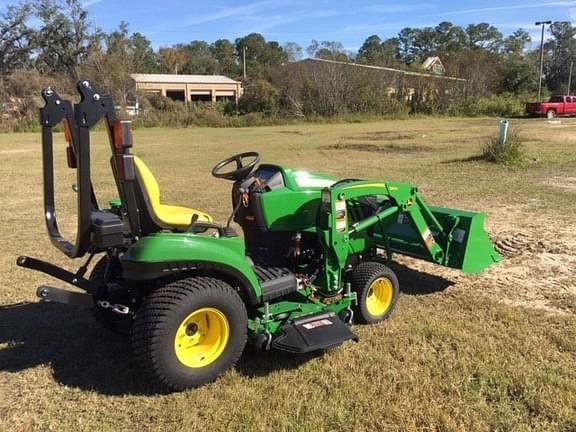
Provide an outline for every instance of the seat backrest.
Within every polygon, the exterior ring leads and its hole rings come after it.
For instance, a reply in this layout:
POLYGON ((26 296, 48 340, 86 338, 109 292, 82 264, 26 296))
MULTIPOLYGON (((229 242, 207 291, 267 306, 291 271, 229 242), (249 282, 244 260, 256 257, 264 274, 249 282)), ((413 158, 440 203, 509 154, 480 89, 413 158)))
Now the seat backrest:
POLYGON ((153 208, 160 204, 160 189, 157 181, 152 173, 148 167, 143 160, 136 156, 134 156, 135 165, 146 192, 150 204, 153 208))
POLYGON ((160 188, 154 176, 143 160, 134 155, 134 159, 136 170, 136 192, 139 209, 139 215, 142 233, 144 235, 164 230, 173 230, 174 228, 163 223, 158 216, 158 210, 160 206, 160 188))

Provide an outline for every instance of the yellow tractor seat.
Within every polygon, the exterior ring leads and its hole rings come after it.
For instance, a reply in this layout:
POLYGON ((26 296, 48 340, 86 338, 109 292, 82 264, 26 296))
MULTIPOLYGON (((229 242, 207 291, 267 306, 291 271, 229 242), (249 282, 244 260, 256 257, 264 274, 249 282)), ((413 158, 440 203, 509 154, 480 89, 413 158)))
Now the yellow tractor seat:
POLYGON ((150 170, 142 160, 138 157, 134 156, 135 165, 138 173, 138 177, 142 184, 142 192, 149 211, 151 218, 155 221, 159 228, 185 229, 191 225, 192 218, 197 215, 197 221, 203 221, 212 222, 213 218, 209 215, 196 209, 178 206, 163 204, 160 201, 160 189, 158 183, 150 170))

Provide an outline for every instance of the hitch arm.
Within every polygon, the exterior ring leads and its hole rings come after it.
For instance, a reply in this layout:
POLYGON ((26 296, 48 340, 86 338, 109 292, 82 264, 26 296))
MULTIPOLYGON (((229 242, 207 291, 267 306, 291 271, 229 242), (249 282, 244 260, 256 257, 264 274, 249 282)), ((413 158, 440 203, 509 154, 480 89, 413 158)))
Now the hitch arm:
POLYGON ((90 294, 96 294, 102 289, 101 285, 81 276, 47 262, 38 259, 25 256, 20 256, 17 260, 17 264, 18 266, 34 270, 44 273, 77 287, 82 289, 90 294))

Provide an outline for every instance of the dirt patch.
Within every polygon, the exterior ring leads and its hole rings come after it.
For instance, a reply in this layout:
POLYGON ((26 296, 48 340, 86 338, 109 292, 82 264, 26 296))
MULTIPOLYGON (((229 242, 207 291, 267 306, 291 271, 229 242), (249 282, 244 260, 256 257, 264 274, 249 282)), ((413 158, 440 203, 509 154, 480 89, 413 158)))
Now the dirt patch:
POLYGON ((298 130, 280 130, 282 131, 277 131, 277 133, 281 134, 298 135, 305 135, 307 134, 303 132, 298 130))
POLYGON ((350 136, 344 137, 344 139, 357 140, 375 141, 388 140, 403 140, 416 138, 418 134, 414 133, 408 134, 404 133, 404 134, 392 131, 378 131, 376 132, 366 132, 361 134, 350 136))
POLYGON ((362 143, 339 143, 322 147, 322 149, 331 150, 346 150, 381 153, 394 153, 403 154, 432 151, 431 148, 410 144, 402 144, 404 145, 390 143, 381 145, 362 143))
POLYGON ((502 234, 494 239, 494 243, 499 253, 506 257, 513 257, 528 253, 541 253, 562 254, 568 252, 568 247, 560 243, 556 243, 553 241, 545 241, 541 239, 536 239, 525 233, 519 232, 502 234))
POLYGON ((572 192, 576 192, 576 177, 553 177, 544 182, 546 184, 553 187, 572 192))
POLYGON ((479 276, 483 287, 483 293, 491 297, 499 298, 502 302, 510 305, 542 310, 557 314, 569 314, 576 312, 576 305, 572 304, 572 300, 576 299, 576 279, 572 271, 576 266, 576 258, 566 238, 561 235, 551 236, 547 233, 541 232, 541 238, 535 237, 532 233, 516 232, 504 232, 494 236, 494 242, 497 249, 503 256, 503 261, 491 267, 479 276))

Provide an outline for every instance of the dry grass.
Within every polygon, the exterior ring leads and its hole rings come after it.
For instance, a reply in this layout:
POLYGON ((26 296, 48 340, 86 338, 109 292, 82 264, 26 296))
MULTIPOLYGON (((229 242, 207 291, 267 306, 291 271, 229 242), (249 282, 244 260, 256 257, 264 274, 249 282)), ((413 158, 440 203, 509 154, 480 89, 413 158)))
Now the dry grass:
MULTIPOLYGON (((56 283, 41 275, 15 267, 16 255, 29 254, 71 266, 48 242, 42 218, 41 160, 38 134, 0 134, 0 271, 0 430, 15 431, 42 430, 108 431, 129 430, 390 430, 477 431, 499 430, 576 431, 576 223, 573 218, 575 190, 556 186, 568 181, 576 169, 576 121, 567 118, 557 125, 538 120, 518 121, 531 162, 524 168, 511 169, 476 160, 486 139, 497 132, 497 120, 415 120, 342 125, 316 125, 237 129, 136 130, 136 148, 157 175, 167 200, 208 210, 220 221, 230 212, 229 183, 209 177, 212 164, 234 152, 260 150, 265 160, 346 177, 380 177, 416 183, 428 202, 441 205, 487 211, 490 233, 508 248, 508 259, 478 276, 465 276, 459 272, 403 258, 396 266, 403 292, 396 313, 386 322, 373 326, 354 326, 362 341, 347 344, 326 354, 302 358, 275 353, 259 356, 246 353, 237 368, 205 388, 169 395, 155 394, 131 366, 126 341, 99 328, 87 313, 64 306, 36 303, 33 294, 38 283, 56 283), (390 151, 360 151, 349 144, 367 144, 394 150, 390 151), (333 143, 342 143, 338 149, 325 147, 333 143)), ((74 228, 71 172, 64 167, 64 145, 58 146, 58 191, 62 197, 59 217, 67 231, 74 228)), ((97 133, 93 144, 97 188, 105 199, 114 197, 103 134, 97 133)))

